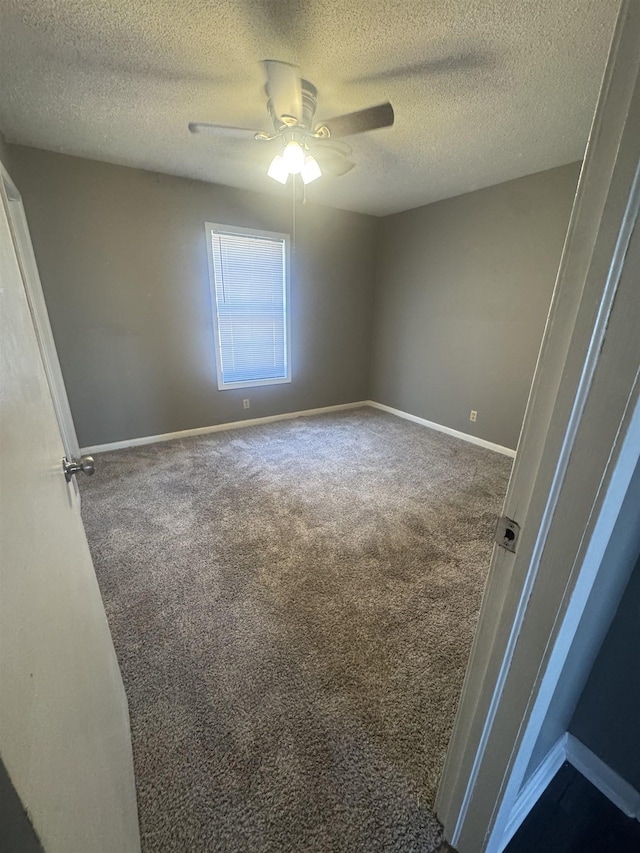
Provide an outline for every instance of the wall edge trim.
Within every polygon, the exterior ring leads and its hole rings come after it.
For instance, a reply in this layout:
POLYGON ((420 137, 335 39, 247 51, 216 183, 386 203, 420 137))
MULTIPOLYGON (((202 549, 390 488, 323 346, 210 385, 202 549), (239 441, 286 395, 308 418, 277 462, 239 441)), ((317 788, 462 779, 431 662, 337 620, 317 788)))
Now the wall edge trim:
POLYGON ((506 828, 500 844, 500 849, 504 850, 542 795, 558 771, 567 759, 566 754, 566 745, 569 733, 565 733, 556 742, 521 789, 511 810, 506 828))
POLYGON ((570 764, 611 802, 628 817, 640 820, 640 793, 577 738, 567 731, 558 740, 550 750, 520 791, 512 808, 504 835, 501 840, 500 849, 503 850, 509 843, 565 761, 570 764))
POLYGON ((640 821, 640 792, 616 772, 577 738, 571 734, 567 732, 566 751, 566 760, 627 816, 640 821))
POLYGON ((332 412, 367 407, 368 401, 353 402, 261 417, 189 429, 163 434, 141 437, 82 447, 81 454, 99 453, 156 443, 206 434, 225 431, 302 417, 307 417, 332 412))
POLYGON ((458 430, 439 424, 375 401, 369 400, 365 403, 370 406, 387 412, 404 419, 420 424, 429 428, 477 445, 509 457, 515 458, 516 454, 516 450, 502 446, 479 437, 464 433, 458 430))

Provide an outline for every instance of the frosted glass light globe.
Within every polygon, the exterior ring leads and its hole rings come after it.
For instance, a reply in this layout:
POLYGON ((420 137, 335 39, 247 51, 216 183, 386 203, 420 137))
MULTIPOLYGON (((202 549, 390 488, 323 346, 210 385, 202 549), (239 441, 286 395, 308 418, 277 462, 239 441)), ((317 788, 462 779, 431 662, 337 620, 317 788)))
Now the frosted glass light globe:
POLYGON ((299 174, 305 166, 305 157, 304 152, 300 144, 296 140, 291 140, 285 147, 282 156, 287 169, 290 174, 299 174))

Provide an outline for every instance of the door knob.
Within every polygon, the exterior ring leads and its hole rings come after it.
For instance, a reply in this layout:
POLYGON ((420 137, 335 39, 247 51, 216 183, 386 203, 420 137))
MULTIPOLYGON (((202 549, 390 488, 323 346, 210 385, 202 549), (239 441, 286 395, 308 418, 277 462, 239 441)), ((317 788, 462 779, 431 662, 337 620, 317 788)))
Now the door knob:
POLYGON ((71 477, 81 471, 88 475, 93 475, 95 471, 95 463, 92 456, 83 456, 78 460, 70 461, 65 457, 62 461, 63 469, 67 482, 71 481, 71 477))

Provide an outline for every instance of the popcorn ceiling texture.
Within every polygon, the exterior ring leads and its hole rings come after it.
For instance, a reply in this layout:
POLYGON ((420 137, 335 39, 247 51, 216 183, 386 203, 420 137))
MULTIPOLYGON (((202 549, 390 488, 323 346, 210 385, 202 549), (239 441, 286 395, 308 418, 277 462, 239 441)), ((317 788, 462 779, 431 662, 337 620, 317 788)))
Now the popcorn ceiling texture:
POLYGON ((273 149, 254 142, 188 134, 187 122, 197 120, 269 129, 259 61, 268 57, 297 63, 319 90, 318 119, 391 99, 396 111, 396 126, 352 139, 357 168, 342 178, 324 178, 308 188, 310 201, 377 215, 388 214, 582 159, 618 6, 617 0, 489 0, 179 0, 3 0, 0 17, 0 128, 11 142, 285 196, 287 192, 265 176, 273 149))
POLYGON ((82 507, 90 545, 129 701, 143 853, 432 853, 442 837, 431 807, 440 775, 468 658, 491 552, 493 527, 506 490, 511 459, 368 408, 302 419, 99 455, 96 476, 82 482, 82 507))

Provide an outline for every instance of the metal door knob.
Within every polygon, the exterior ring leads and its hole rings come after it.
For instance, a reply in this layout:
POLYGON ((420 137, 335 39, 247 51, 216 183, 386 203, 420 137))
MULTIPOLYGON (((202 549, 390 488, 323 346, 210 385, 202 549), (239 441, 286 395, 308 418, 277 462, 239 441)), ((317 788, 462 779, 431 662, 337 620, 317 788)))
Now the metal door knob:
POLYGON ((71 481, 72 476, 81 471, 88 475, 93 475, 95 471, 95 464, 93 456, 83 456, 78 460, 70 461, 65 457, 62 462, 64 474, 67 482, 71 481))

